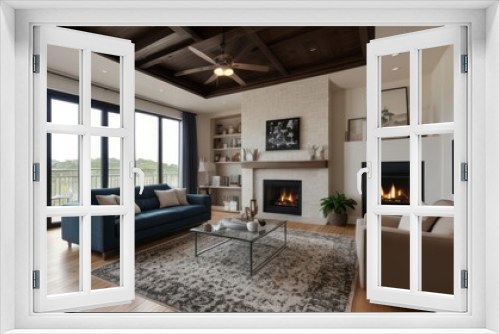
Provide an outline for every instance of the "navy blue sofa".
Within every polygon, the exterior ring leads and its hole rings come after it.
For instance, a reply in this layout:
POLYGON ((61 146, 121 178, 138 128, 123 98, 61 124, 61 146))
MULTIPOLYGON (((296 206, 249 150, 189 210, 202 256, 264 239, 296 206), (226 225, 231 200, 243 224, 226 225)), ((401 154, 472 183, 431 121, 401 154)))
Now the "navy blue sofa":
MULTIPOLYGON (((144 186, 143 194, 139 196, 139 187, 135 187, 135 202, 141 208, 141 213, 135 215, 135 235, 136 243, 162 237, 170 233, 190 228, 201 224, 211 219, 211 199, 209 195, 197 195, 187 194, 189 205, 159 208, 159 201, 153 190, 165 190, 171 188, 166 184, 144 186)), ((119 218, 112 216, 93 216, 91 220, 91 250, 102 253, 105 258, 119 250, 120 231, 119 218)), ((71 244, 79 244, 79 217, 63 217, 61 224, 62 239, 71 244)), ((91 205, 98 205, 95 195, 121 194, 119 188, 91 189, 91 205)))

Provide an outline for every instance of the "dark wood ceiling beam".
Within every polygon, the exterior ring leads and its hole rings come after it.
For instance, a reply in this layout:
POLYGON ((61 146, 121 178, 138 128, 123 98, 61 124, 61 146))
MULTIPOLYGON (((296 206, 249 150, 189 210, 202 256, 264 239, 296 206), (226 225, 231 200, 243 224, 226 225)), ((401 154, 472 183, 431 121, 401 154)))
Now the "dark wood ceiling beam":
POLYGON ((257 34, 255 30, 250 27, 244 27, 245 33, 248 39, 258 47, 259 49, 277 70, 283 75, 288 75, 288 72, 270 49, 257 34))
POLYGON ((172 45, 176 38, 175 36, 175 32, 166 27, 152 33, 148 33, 148 34, 138 39, 135 43, 136 46, 135 51, 135 58, 136 60, 145 58, 148 54, 153 52, 156 50, 161 50, 168 47, 172 45))
POLYGON ((190 28, 188 27, 170 26, 172 27, 168 27, 171 29, 177 34, 186 38, 191 38, 193 41, 198 42, 203 40, 199 35, 190 28))
POLYGON ((234 87, 214 90, 204 97, 209 98, 236 93, 247 90, 255 89, 302 79, 336 72, 366 65, 366 60, 360 55, 343 58, 342 61, 336 61, 326 64, 322 64, 314 67, 310 67, 292 72, 288 75, 277 78, 273 77, 268 79, 264 79, 256 82, 247 82, 246 87, 234 87))
POLYGON ((361 27, 360 25, 359 30, 359 34, 361 47, 364 58, 366 59, 366 52, 367 44, 369 41, 369 35, 368 28, 370 27, 361 27))
POLYGON ((137 62, 136 67, 143 69, 147 69, 151 67, 159 64, 170 56, 175 52, 183 49, 193 44, 193 40, 185 40, 181 42, 171 46, 163 50, 159 51, 155 53, 143 60, 137 62))
MULTIPOLYGON (((215 44, 217 45, 221 42, 222 35, 220 34, 204 40, 202 40, 194 44, 192 40, 187 40, 173 46, 167 49, 158 52, 152 55, 146 59, 142 61, 137 62, 135 66, 142 69, 146 69, 159 64, 171 56, 175 58, 177 52, 179 52, 188 46, 192 46, 202 51, 211 46, 215 44)), ((225 33, 226 43, 231 43, 235 40, 245 35, 245 32, 243 28, 235 28, 225 33)), ((267 27, 258 27, 253 29, 255 31, 259 31, 267 27)))
POLYGON ((330 32, 336 29, 338 29, 338 27, 333 27, 329 26, 331 27, 318 27, 317 29, 300 34, 296 34, 287 38, 268 45, 268 47, 272 49, 276 47, 280 47, 282 46, 298 40, 306 40, 314 38, 326 33, 330 32))

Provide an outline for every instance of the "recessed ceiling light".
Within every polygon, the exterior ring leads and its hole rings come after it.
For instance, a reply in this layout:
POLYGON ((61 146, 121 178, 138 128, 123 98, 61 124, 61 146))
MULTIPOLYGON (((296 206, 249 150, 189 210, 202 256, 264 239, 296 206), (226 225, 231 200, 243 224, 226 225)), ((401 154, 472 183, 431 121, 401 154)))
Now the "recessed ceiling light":
POLYGON ((317 47, 316 46, 314 46, 308 49, 310 50, 308 51, 313 52, 317 51, 317 47))
POLYGON ((162 94, 164 91, 164 89, 159 89, 159 90, 162 94))
POLYGON ((102 69, 102 73, 106 74, 107 73, 109 72, 105 69, 102 69))
POLYGON ((395 57, 399 55, 399 53, 395 53, 390 56, 395 57))
POLYGON ((397 71, 401 68, 397 67, 395 67, 391 69, 393 70, 391 71, 397 71))

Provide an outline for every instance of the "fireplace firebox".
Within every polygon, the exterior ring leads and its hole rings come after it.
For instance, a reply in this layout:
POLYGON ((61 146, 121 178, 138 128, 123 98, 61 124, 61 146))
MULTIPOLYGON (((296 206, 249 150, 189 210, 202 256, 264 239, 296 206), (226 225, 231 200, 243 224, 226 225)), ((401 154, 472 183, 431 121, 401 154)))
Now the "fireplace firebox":
POLYGON ((302 181, 290 180, 264 180, 263 197, 264 198, 263 205, 263 211, 270 213, 277 213, 295 215, 302 215, 302 209, 301 201, 302 191, 302 181))
MULTIPOLYGON (((410 163, 407 161, 399 161, 397 162, 382 162, 381 167, 381 188, 380 192, 382 205, 410 205, 410 163)), ((362 183, 362 211, 363 217, 366 212, 366 176, 364 173, 362 183)), ((425 173, 425 162, 422 160, 422 182, 421 186, 422 192, 422 201, 424 201, 424 197, 425 191, 424 187, 425 173)), ((362 167, 366 167, 366 163, 362 162, 362 167)))

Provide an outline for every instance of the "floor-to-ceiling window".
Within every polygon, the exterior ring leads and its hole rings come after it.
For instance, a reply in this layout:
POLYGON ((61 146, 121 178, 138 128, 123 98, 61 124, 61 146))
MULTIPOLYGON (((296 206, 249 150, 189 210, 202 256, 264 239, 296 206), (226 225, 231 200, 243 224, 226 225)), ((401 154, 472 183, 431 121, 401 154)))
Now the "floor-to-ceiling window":
MULTIPOLYGON (((135 137, 136 165, 146 173, 145 184, 166 183, 173 187, 179 187, 180 137, 180 121, 142 112, 136 112, 136 133, 135 137)), ((78 200, 79 189, 78 185, 79 177, 78 143, 77 138, 61 138, 61 136, 48 134, 47 167, 48 191, 47 189, 48 206, 62 205, 78 200)), ((119 138, 91 137, 91 188, 106 188, 119 187, 120 169, 120 142, 119 138)), ((48 91, 47 120, 54 123, 63 124, 78 124, 78 112, 79 96, 53 91, 48 91)), ((92 126, 119 127, 120 123, 119 107, 108 103, 92 100, 91 121, 92 126)), ((58 226, 61 220, 54 217, 47 222, 49 227, 58 226)))
POLYGON ((136 166, 142 169, 145 174, 145 184, 167 183, 170 187, 180 187, 179 171, 180 157, 180 121, 143 112, 136 112, 135 123, 135 128, 136 134, 135 138, 136 166))

